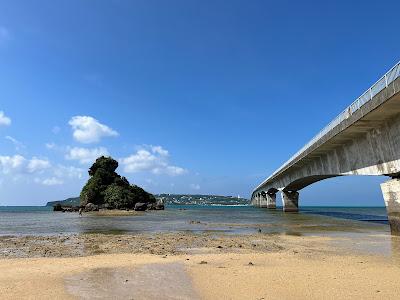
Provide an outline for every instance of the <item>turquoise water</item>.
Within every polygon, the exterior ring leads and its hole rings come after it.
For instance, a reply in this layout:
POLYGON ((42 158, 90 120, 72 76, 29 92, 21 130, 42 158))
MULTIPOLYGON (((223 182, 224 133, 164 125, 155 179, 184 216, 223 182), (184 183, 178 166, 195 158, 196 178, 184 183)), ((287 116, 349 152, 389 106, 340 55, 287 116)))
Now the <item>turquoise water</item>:
POLYGON ((261 231, 265 233, 302 235, 315 234, 330 234, 352 232, 366 232, 376 234, 389 233, 385 207, 302 207, 299 213, 295 214, 283 213, 281 209, 273 210, 264 209, 247 206, 224 206, 168 205, 165 211, 152 211, 134 216, 96 216, 85 214, 81 217, 76 213, 68 213, 54 212, 48 207, 0 207, 0 235, 47 235, 85 233, 124 233, 128 234, 143 233, 191 231, 192 232, 217 232, 246 234, 261 231))

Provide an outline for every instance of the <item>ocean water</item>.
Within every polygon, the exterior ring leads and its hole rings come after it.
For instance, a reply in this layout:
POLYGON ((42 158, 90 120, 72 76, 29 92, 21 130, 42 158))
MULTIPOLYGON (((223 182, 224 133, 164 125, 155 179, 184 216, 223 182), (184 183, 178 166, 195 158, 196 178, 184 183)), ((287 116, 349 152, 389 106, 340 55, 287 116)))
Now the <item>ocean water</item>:
POLYGON ((188 231, 193 232, 219 232, 237 234, 246 234, 258 232, 273 234, 285 234, 296 235, 366 233, 375 235, 384 234, 390 234, 385 207, 302 207, 299 213, 283 213, 281 209, 271 210, 249 206, 226 206, 168 205, 164 211, 151 211, 133 216, 96 216, 88 214, 81 216, 76 213, 53 212, 50 207, 0 207, 0 235, 48 235, 90 233, 125 234, 172 232, 188 231))

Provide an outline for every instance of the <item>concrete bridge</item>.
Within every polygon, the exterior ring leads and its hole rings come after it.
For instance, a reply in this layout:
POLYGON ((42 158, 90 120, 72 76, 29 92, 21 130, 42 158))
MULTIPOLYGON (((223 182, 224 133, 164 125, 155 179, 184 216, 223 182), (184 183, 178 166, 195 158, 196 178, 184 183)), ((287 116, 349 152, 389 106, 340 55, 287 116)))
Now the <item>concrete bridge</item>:
POLYGON ((381 185, 382 190, 392 234, 400 235, 400 61, 329 124, 301 149, 269 177, 256 187, 252 194, 251 200, 253 205, 272 209, 276 208, 276 195, 279 190, 282 196, 283 211, 288 212, 298 212, 299 191, 303 188, 318 181, 333 177, 349 175, 376 175, 389 176, 389 180, 381 185))

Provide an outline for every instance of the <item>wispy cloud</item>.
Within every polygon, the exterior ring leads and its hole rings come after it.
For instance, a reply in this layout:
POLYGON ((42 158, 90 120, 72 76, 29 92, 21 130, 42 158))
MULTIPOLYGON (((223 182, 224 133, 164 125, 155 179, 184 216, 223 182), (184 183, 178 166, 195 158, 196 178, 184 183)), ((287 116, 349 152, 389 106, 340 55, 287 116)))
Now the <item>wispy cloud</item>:
POLYGON ((14 147, 15 147, 16 151, 20 151, 25 148, 25 145, 21 142, 14 138, 10 136, 5 136, 5 139, 8 140, 13 143, 14 147))
POLYGON ((41 179, 37 178, 36 177, 35 182, 48 186, 61 185, 65 182, 59 178, 53 177, 50 178, 41 179))
POLYGON ((57 178, 74 179, 82 179, 84 176, 84 174, 87 174, 87 171, 81 168, 77 168, 73 166, 70 166, 58 165, 54 167, 53 172, 54 176, 59 177, 57 178))
POLYGON ((50 162, 46 159, 40 159, 36 157, 32 157, 31 159, 27 159, 23 156, 18 154, 11 156, 0 156, 0 171, 4 174, 17 174, 36 173, 40 173, 44 170, 50 168, 51 166, 50 162))
POLYGON ((90 116, 73 116, 69 122, 69 124, 73 130, 73 136, 75 140, 81 143, 85 143, 86 144, 99 142, 103 137, 114 137, 120 135, 116 131, 106 125, 103 124, 94 118, 90 116))
POLYGON ((120 161, 123 166, 125 172, 130 173, 145 171, 150 172, 154 174, 165 174, 173 176, 180 175, 187 173, 186 169, 176 166, 169 164, 169 152, 160 146, 142 146, 137 152, 125 158, 122 158, 120 161))
POLYGON ((35 173, 40 172, 51 167, 51 166, 50 162, 46 159, 41 159, 34 157, 28 162, 26 170, 30 173, 35 173))
POLYGON ((77 180, 82 180, 86 171, 83 169, 71 166, 57 165, 53 165, 49 160, 35 157, 29 159, 21 155, 17 154, 12 156, 6 156, 0 155, 0 168, 1 180, 11 180, 12 182, 16 182, 22 179, 26 180, 27 182, 31 181, 40 184, 49 186, 52 185, 63 185, 66 181, 77 180))
POLYGON ((8 174, 14 172, 20 172, 24 170, 24 167, 26 163, 26 159, 23 156, 19 155, 15 155, 13 156, 0 156, 0 171, 4 174, 8 174))
POLYGON ((198 184, 190 184, 190 188, 194 190, 200 190, 200 185, 198 184))
POLYGON ((83 164, 94 163, 95 159, 101 156, 108 156, 109 154, 108 150, 106 148, 102 147, 94 148, 90 148, 74 147, 70 149, 69 150, 65 157, 68 160, 75 160, 79 161, 80 164, 83 164))

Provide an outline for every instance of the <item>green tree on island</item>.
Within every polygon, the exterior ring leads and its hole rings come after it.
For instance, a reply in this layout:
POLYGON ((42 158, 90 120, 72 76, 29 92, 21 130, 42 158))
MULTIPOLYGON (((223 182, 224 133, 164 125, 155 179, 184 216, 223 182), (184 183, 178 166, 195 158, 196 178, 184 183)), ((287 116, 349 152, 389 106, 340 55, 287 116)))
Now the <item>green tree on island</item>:
POLYGON ((140 187, 134 185, 130 185, 129 181, 115 172, 118 166, 118 162, 110 157, 100 156, 90 168, 88 172, 90 177, 80 194, 80 203, 82 207, 90 203, 97 205, 102 205, 106 204, 109 208, 124 209, 133 209, 136 203, 155 203, 156 199, 153 195, 147 192, 140 187))

